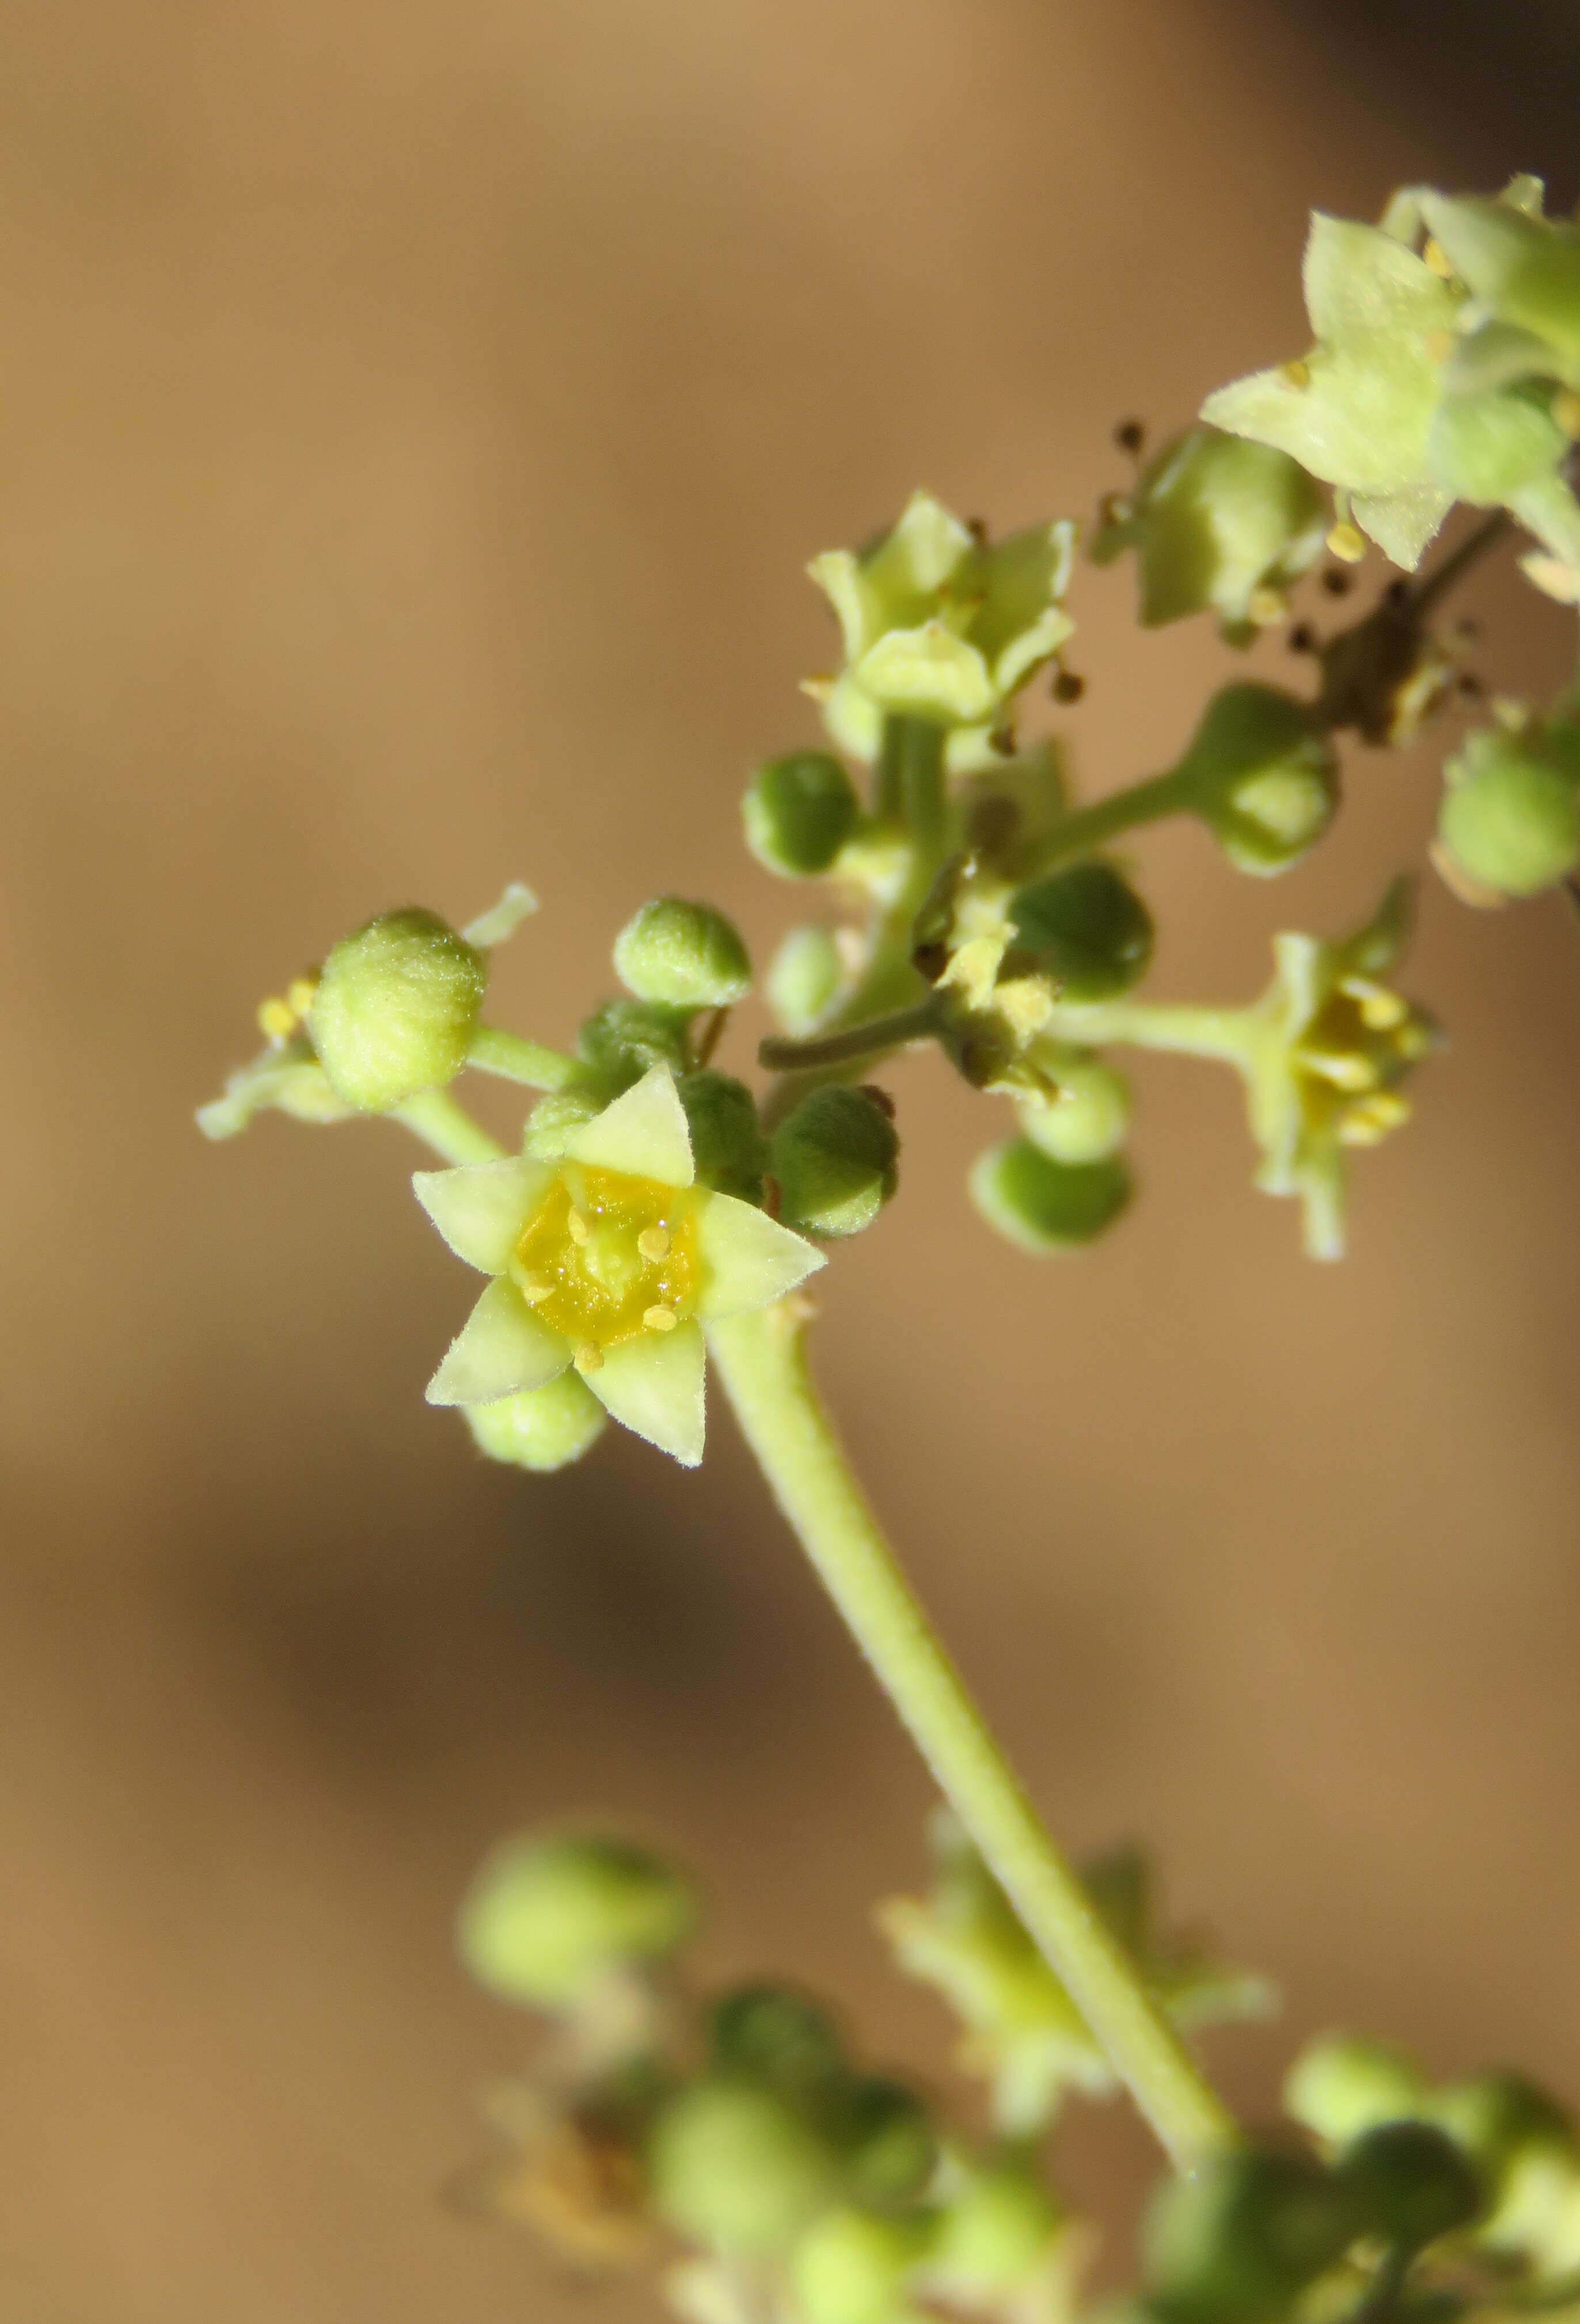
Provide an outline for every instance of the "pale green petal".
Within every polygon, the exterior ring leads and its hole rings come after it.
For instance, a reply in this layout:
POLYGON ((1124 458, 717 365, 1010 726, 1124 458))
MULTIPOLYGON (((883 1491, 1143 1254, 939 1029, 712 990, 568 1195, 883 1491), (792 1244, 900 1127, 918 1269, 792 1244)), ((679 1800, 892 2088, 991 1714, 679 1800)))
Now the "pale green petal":
POLYGON ((1570 486, 1562 475, 1556 474, 1541 478, 1509 494, 1508 508, 1561 562, 1572 568, 1580 567, 1580 507, 1570 486))
POLYGON ((605 1349, 602 1364, 585 1375, 587 1383, 614 1418, 688 1468, 698 1466, 703 1455, 705 1427, 705 1347, 700 1325, 688 1321, 668 1333, 649 1332, 605 1349))
POLYGON ((997 697, 984 656, 936 619, 913 629, 888 631, 863 659, 853 673, 861 687, 886 711, 966 724, 980 723, 993 715, 997 697))
POLYGON ((1350 511, 1356 522, 1400 568, 1413 571, 1453 506, 1453 496, 1435 484, 1421 483, 1384 493, 1354 493, 1350 511))
POLYGON ((716 1194, 704 1205, 698 1222, 698 1245, 707 1270, 707 1285, 698 1304, 698 1314, 707 1322, 765 1307, 792 1289, 826 1263, 825 1254, 750 1204, 727 1195, 716 1194))
POLYGON ((481 1404, 545 1385, 565 1369, 572 1354, 568 1342, 540 1323, 514 1286, 502 1278, 488 1284, 427 1388, 427 1401, 442 1406, 481 1404))
POLYGON ((975 546, 971 530, 929 493, 915 491, 896 525, 881 544, 861 560, 864 574, 873 590, 903 597, 929 597, 942 587, 975 546))
POLYGON ((412 1185, 419 1200, 450 1249, 468 1264, 489 1275, 504 1275, 517 1240, 553 1177, 550 1167, 518 1157, 484 1164, 413 1174, 412 1185))
POLYGON ((1422 336, 1453 325, 1456 301, 1443 281, 1415 254, 1380 227, 1314 212, 1303 268, 1304 295, 1317 339, 1338 346, 1374 334, 1390 339, 1409 334, 1422 336))
POLYGON ((467 924, 461 932, 466 941, 476 948, 489 949, 497 945, 513 935, 522 920, 538 910, 538 900, 532 890, 522 881, 509 881, 496 904, 467 924))
POLYGON ((828 550, 813 559, 807 568, 808 575, 826 595, 839 623, 847 659, 857 659, 869 641, 867 635, 866 606, 856 558, 848 550, 828 550))
POLYGON ((587 1165, 651 1179, 680 1188, 694 1184, 695 1167, 688 1122, 669 1067, 654 1065, 644 1077, 572 1136, 566 1149, 570 1158, 587 1165))

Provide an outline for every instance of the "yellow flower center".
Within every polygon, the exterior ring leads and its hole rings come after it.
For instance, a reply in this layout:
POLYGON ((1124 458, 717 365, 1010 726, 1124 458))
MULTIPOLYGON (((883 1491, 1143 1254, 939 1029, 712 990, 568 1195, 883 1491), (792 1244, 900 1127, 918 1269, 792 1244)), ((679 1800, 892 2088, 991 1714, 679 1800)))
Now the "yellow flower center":
POLYGON ((512 1276, 541 1320, 575 1342, 580 1362, 586 1355, 647 1331, 671 1331, 690 1311, 700 1286, 694 1217, 695 1197, 688 1191, 624 1173, 568 1165, 555 1181, 517 1242, 512 1276))

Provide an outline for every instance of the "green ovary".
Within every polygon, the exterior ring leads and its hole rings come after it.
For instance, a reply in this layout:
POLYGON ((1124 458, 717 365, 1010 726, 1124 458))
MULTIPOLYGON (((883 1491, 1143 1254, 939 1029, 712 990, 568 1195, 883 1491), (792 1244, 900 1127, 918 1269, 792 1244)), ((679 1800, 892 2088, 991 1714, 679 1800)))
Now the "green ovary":
POLYGON ((652 1180, 599 1168, 568 1166, 558 1177, 517 1242, 511 1274, 540 1320, 582 1349, 602 1349, 651 1330, 670 1330, 692 1312, 700 1286, 700 1261, 697 1251, 693 1194, 652 1180))

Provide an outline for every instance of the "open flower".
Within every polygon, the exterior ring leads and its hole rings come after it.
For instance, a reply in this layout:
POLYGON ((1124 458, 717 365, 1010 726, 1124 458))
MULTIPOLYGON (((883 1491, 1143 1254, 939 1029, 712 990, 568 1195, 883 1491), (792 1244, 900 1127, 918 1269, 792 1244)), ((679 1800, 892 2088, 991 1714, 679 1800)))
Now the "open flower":
POLYGON ((1342 1256, 1344 1149, 1374 1144, 1409 1118, 1409 1106, 1398 1086, 1438 1039, 1433 1021, 1382 982, 1403 952, 1409 927, 1409 890, 1401 880, 1392 885, 1373 918, 1346 940, 1329 944, 1302 933, 1284 932, 1274 937, 1275 974, 1272 984, 1250 1015, 1244 1065, 1252 1134, 1263 1152, 1256 1183, 1270 1194, 1298 1196, 1304 1207, 1306 1249, 1316 1259, 1342 1256))
POLYGON ((918 492, 890 531, 859 551, 832 550, 814 559, 808 573, 830 601, 843 632, 845 666, 836 679, 810 688, 824 696, 827 723, 841 745, 861 758, 875 756, 884 716, 913 715, 955 730, 951 763, 977 764, 989 733, 1003 724, 1010 700, 1072 633, 1073 624, 1060 604, 1071 568, 1076 528, 1067 521, 1030 527, 990 544, 929 494, 918 492))
POLYGON ((550 1163, 524 1157, 414 1175, 417 1195, 455 1253, 492 1278, 429 1386, 428 1400, 444 1406, 478 1406, 544 1387, 572 1365, 610 1416, 689 1467, 700 1462, 704 1443, 704 1323, 770 1305, 824 1263, 821 1254, 748 1203, 698 1186, 686 1115, 669 1069, 661 1065, 571 1135, 562 1157, 550 1163))

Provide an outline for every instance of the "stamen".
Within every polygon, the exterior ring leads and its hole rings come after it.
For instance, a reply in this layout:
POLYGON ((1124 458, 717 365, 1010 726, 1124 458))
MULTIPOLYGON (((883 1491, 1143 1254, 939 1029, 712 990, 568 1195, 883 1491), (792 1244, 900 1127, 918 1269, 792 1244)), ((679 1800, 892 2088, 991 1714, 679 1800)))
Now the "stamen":
POLYGON ((576 1370, 583 1375, 600 1370, 605 1360, 602 1350, 591 1342, 579 1344, 573 1352, 573 1363, 576 1370))
POLYGON ((572 1240, 578 1245, 585 1245, 590 1238, 590 1230, 587 1221, 574 1206, 568 1211, 567 1218, 567 1228, 572 1240))
POLYGON ((1301 391, 1309 385, 1311 375, 1309 365, 1304 359, 1291 359, 1277 366, 1278 375, 1285 384, 1301 391))
POLYGON ((661 1303, 649 1307, 643 1313, 642 1322, 646 1328, 661 1333, 667 1333, 677 1328, 679 1319, 674 1310, 661 1303))
POLYGON ((1330 552, 1344 563, 1354 564, 1361 561, 1366 551, 1366 540, 1356 526, 1342 520, 1332 527, 1326 537, 1326 545, 1330 552))
POLYGON ((522 1296, 530 1305, 536 1305, 550 1296, 553 1286, 539 1277, 527 1277, 521 1280, 519 1286, 522 1296))
POLYGON ((1453 266, 1446 253, 1435 238, 1428 236, 1423 249, 1422 255, 1425 263, 1433 272, 1443 279, 1448 279, 1453 273, 1453 266))
POLYGON ((295 979, 288 985, 285 998, 288 1004, 299 1019, 304 1019, 311 1010, 317 992, 317 978, 302 975, 295 979))
POLYGON ((637 1239, 637 1249, 642 1257, 653 1264, 661 1263, 669 1254, 672 1240, 669 1230, 661 1226, 654 1226, 642 1231, 637 1239))
POLYGON ((295 1031, 298 1020, 297 1014, 287 1000, 272 995, 261 1004, 257 1011, 257 1021, 261 1029, 271 1041, 285 1040, 295 1031))

